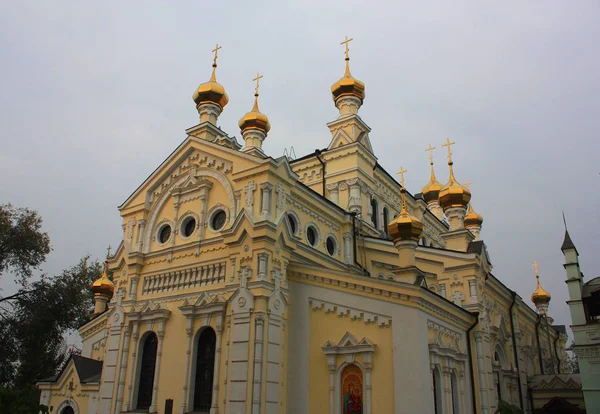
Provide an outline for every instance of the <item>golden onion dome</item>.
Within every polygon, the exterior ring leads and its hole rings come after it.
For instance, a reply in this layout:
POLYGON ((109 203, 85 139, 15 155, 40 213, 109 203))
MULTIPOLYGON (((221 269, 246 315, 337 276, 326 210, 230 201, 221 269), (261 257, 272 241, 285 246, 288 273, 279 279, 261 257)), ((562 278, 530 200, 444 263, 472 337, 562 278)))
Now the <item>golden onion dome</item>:
POLYGON ((388 233, 394 242, 411 240, 414 241, 419 241, 424 226, 420 220, 408 213, 406 206, 405 194, 406 190, 403 186, 401 189, 402 197, 402 209, 400 215, 388 224, 388 233))
POLYGON ((531 297, 532 302, 537 305, 540 304, 545 304, 549 303, 551 299, 551 295, 541 287, 541 285, 539 281, 539 275, 537 278, 537 287, 531 297))
POLYGON ((226 106, 229 100, 228 96, 223 86, 216 81, 216 69, 217 65, 215 61, 213 64, 213 70, 211 78, 208 82, 200 84, 193 95, 193 99, 197 106, 197 107, 202 104, 214 104, 218 106, 222 109, 226 106))
POLYGON ((439 193, 439 197, 440 203, 444 211, 453 207, 459 207, 466 208, 471 198, 471 193, 469 189, 457 182, 453 173, 453 162, 449 160, 448 164, 450 169, 450 175, 448 183, 442 187, 439 193))
POLYGON ((465 215, 464 222, 464 226, 467 227, 479 227, 482 225, 483 221, 483 217, 479 214, 474 211, 472 207, 472 203, 469 203, 468 210, 467 214, 465 215))
POLYGON ((331 90, 334 101, 335 103, 340 98, 344 96, 354 96, 360 99, 361 105, 365 97, 365 84, 361 81, 353 77, 350 72, 349 65, 349 58, 346 54, 346 66, 345 75, 332 85, 331 90))
POLYGON ((91 289, 95 297, 96 296, 101 296, 112 297, 114 290, 114 284, 108 277, 108 259, 105 262, 103 274, 100 278, 93 282, 91 289))
POLYGON ((271 126, 267 116, 259 111, 258 104, 258 93, 255 93, 255 99, 253 109, 247 113, 239 120, 238 124, 240 128, 243 134, 246 130, 256 129, 254 130, 260 130, 266 134, 270 131, 271 126))
POLYGON ((433 201, 437 201, 439 198, 439 194, 443 186, 437 180, 434 173, 433 164, 431 164, 431 177, 429 182, 422 188, 422 192, 424 200, 427 204, 433 201))

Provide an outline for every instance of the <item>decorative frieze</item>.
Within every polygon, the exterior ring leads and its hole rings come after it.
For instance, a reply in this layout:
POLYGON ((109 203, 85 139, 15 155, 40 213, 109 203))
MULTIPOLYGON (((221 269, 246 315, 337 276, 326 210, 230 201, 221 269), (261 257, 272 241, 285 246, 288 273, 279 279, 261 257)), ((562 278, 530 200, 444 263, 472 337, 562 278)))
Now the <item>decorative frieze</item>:
POLYGON ((225 283, 226 271, 226 261, 210 264, 186 269, 143 277, 142 295, 146 295, 190 288, 193 287, 221 283, 225 283))
POLYGON ((372 324, 377 323, 379 327, 389 327, 391 322, 391 317, 386 315, 370 312, 364 310, 320 300, 312 298, 309 298, 309 302, 313 310, 323 310, 327 313, 335 314, 339 317, 349 317, 352 321, 361 320, 368 324, 372 324))

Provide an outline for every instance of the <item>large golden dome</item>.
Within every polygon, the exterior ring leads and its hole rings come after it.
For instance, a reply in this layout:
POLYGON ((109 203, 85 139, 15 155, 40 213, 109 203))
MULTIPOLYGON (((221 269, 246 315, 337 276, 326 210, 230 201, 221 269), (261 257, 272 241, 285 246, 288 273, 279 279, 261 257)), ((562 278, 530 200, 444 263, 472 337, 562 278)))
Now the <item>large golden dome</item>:
POLYGON ((474 211, 472 207, 472 203, 469 203, 468 210, 468 211, 464 218, 464 226, 468 228, 469 227, 479 227, 481 226, 483 221, 483 217, 479 214, 474 211))
POLYGON ((539 275, 537 278, 537 287, 531 297, 532 302, 537 305, 540 304, 545 304, 549 303, 551 299, 551 295, 541 287, 541 285, 539 281, 539 275))
POLYGON ((193 99, 197 106, 207 103, 215 104, 221 108, 221 110, 226 106, 229 100, 228 96, 223 86, 216 81, 216 63, 213 63, 213 70, 211 78, 208 82, 200 84, 193 95, 193 99))
POLYGON ((469 189, 457 182, 453 173, 453 162, 449 160, 448 164, 450 168, 450 177, 448 183, 441 188, 439 195, 440 203, 444 211, 453 207, 459 207, 466 208, 471 198, 471 193, 469 189))
POLYGON ((103 274, 100 278, 93 282, 91 289, 95 297, 96 296, 101 296, 112 297, 114 290, 114 284, 108 277, 108 260, 105 262, 103 274))
POLYGON ((424 226, 420 220, 408 213, 406 206, 405 195, 406 190, 403 186, 401 189, 402 197, 402 210, 399 216, 389 223, 388 228, 388 233, 394 242, 411 240, 414 241, 419 241, 424 226))
POLYGON ((267 116, 259 111, 258 104, 258 93, 255 93, 255 99, 253 109, 242 117, 238 123, 239 126, 243 134, 247 130, 255 129, 260 130, 265 133, 268 133, 271 127, 267 116))

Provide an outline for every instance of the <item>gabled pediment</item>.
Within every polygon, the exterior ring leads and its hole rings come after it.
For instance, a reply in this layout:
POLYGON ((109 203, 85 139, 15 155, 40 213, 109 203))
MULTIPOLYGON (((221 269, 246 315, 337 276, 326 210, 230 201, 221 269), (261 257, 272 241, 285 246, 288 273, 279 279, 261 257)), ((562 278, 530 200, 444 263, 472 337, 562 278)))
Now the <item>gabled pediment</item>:
POLYGON ((323 352, 327 355, 355 354, 362 353, 373 353, 376 345, 368 338, 364 337, 358 342, 352 333, 347 332, 337 344, 335 344, 328 340, 322 347, 323 352))

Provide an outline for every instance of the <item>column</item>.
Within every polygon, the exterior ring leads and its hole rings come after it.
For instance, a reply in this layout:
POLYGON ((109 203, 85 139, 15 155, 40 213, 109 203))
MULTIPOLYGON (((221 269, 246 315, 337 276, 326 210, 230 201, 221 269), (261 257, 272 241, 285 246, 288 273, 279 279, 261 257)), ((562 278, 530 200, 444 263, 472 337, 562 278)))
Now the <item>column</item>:
POLYGON ((329 196, 330 200, 331 201, 336 204, 339 205, 339 194, 338 183, 333 183, 331 184, 327 184, 326 187, 329 192, 329 196))
POLYGON ((372 368, 371 357, 371 353, 365 353, 363 359, 364 368, 365 372, 365 387, 366 391, 365 400, 365 414, 371 414, 371 397, 372 389, 371 374, 372 368))
POLYGON ((261 215, 266 216, 270 214, 271 210, 271 199, 272 187, 273 187, 271 183, 265 182, 260 185, 261 191, 261 215))
POLYGON ((252 414, 260 414, 261 410, 262 390, 262 373, 264 330, 264 313, 258 311, 255 315, 254 361, 253 378, 252 407, 252 414))
POLYGON ((143 251, 142 250, 143 242, 144 231, 146 222, 147 221, 142 219, 138 221, 138 229, 136 241, 136 246, 135 250, 139 252, 143 251))
POLYGON ((212 402, 210 410, 210 414, 218 414, 218 403, 219 385, 220 363, 221 362, 222 334, 223 329, 222 322, 222 315, 217 315, 216 334, 216 346, 214 367, 213 382, 212 402))
POLYGON ((225 365, 224 376, 223 399, 223 410, 226 414, 227 410, 227 392, 229 364, 229 353, 231 338, 231 317, 229 314, 226 318, 227 329, 227 333, 225 347, 225 365))
POLYGON ((344 233, 343 238, 343 259, 345 264, 351 264, 352 262, 352 237, 351 233, 344 233))
POLYGON ((182 402, 180 408, 180 413, 183 414, 187 412, 187 406, 189 399, 189 373, 191 356, 193 339, 193 318, 187 318, 187 325, 186 330, 187 338, 186 359, 184 373, 184 381, 182 398, 182 402))
POLYGON ((443 413, 453 413, 452 400, 451 369, 445 365, 442 369, 442 375, 443 399, 442 403, 443 407, 443 413))
POLYGON ((330 402, 330 414, 335 414, 335 381, 336 359, 336 355, 332 354, 327 356, 328 360, 328 368, 330 376, 330 384, 329 388, 330 402))
POLYGON ((119 412, 123 399, 123 394, 125 382, 125 378, 127 365, 128 355, 130 343, 130 327, 128 324, 124 329, 124 337, 123 348, 121 358, 120 370, 118 376, 118 380, 117 399, 116 404, 114 409, 116 414, 119 412))
POLYGON ((133 389, 134 373, 136 366, 137 351, 139 348, 139 322, 135 322, 132 338, 132 342, 133 350, 131 354, 131 360, 129 376, 128 380, 127 393, 127 397, 124 404, 123 411, 129 411, 133 405, 133 389))
POLYGON ((476 279, 473 279, 469 280, 469 282, 470 303, 473 304, 478 302, 477 295, 477 281, 476 279))
POLYGON ((267 280, 267 266, 268 254, 266 253, 259 253, 258 256, 258 265, 257 280, 267 280))
POLYGON ((158 339, 157 354, 155 371, 154 376, 153 389, 151 405, 149 409, 149 413, 157 413, 157 405, 158 383, 160 375, 160 365, 162 353, 162 349, 164 336, 164 331, 162 326, 158 333, 158 339))
POLYGON ((484 333, 479 331, 474 333, 476 345, 477 363, 477 376, 479 381, 480 401, 481 405, 480 408, 482 414, 486 414, 490 411, 488 410, 489 405, 487 391, 485 381, 486 374, 483 347, 483 337, 484 333))

